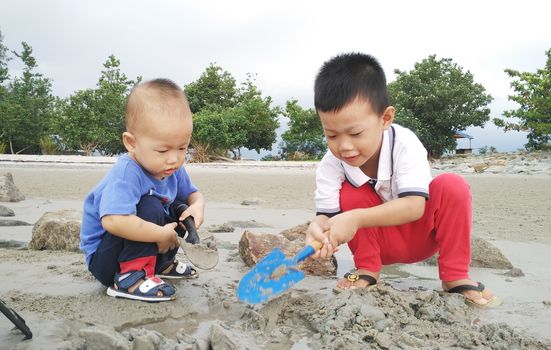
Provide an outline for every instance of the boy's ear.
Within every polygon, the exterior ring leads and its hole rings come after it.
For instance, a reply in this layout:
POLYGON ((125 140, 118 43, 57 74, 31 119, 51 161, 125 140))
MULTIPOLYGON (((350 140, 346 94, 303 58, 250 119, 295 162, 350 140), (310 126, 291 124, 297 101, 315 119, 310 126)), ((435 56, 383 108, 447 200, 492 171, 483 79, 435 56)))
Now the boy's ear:
POLYGON ((133 152, 135 149, 136 141, 135 137, 132 133, 125 131, 127 132, 123 132, 122 136, 123 140, 123 143, 125 147, 128 152, 133 152))
POLYGON ((383 126, 384 130, 387 130, 391 125, 394 119, 395 112, 395 108, 392 106, 388 106, 385 110, 382 117, 383 121, 383 126))

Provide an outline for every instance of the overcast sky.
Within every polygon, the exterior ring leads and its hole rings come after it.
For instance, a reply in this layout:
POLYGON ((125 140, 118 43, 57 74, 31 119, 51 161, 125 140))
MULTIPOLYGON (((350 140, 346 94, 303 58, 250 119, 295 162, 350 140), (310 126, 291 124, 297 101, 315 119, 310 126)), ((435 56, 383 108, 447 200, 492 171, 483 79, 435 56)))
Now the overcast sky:
MULTIPOLYGON (((93 88, 97 82, 104 62, 111 53, 120 59, 123 72, 130 78, 140 75, 145 79, 168 77, 182 85, 195 81, 211 62, 215 62, 234 76, 241 83, 249 72, 257 75, 257 86, 279 106, 291 98, 298 99, 302 107, 313 108, 313 80, 321 64, 335 54, 352 51, 370 53, 379 59, 391 83, 395 78, 394 69, 411 70, 414 64, 434 53, 439 58, 449 58, 473 74, 476 82, 481 83, 494 98, 491 117, 499 117, 503 111, 516 106, 506 98, 511 93, 509 77, 502 71, 506 68, 534 72, 545 65, 545 51, 551 47, 551 1, 338 1, 208 1, 150 1, 0 0, 0 29, 4 36, 4 43, 9 49, 20 51, 22 40, 32 46, 41 73, 53 80, 53 94, 64 97, 80 89, 93 88)), ((466 131, 475 137, 471 147, 494 146, 501 151, 511 151, 521 147, 527 141, 522 133, 504 133, 489 124, 485 129, 471 128, 466 131)), ((12 75, 16 75, 20 66, 13 62, 10 67, 12 75)))

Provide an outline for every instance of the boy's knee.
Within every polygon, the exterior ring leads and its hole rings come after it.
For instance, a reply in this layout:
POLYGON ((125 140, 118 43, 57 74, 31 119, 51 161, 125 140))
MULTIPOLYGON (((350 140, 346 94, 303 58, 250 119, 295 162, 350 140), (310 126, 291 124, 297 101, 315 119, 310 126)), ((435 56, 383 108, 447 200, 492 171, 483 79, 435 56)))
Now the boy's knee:
POLYGON ((456 174, 450 173, 444 173, 435 177, 432 181, 430 185, 430 193, 436 192, 445 193, 447 197, 451 196, 458 199, 469 199, 470 201, 471 195, 470 187, 464 178, 456 174))
POLYGON ((154 196, 150 195, 145 195, 141 197, 141 198, 136 207, 136 215, 141 218, 147 221, 154 222, 160 225, 161 221, 164 216, 164 209, 163 204, 160 199, 154 196))

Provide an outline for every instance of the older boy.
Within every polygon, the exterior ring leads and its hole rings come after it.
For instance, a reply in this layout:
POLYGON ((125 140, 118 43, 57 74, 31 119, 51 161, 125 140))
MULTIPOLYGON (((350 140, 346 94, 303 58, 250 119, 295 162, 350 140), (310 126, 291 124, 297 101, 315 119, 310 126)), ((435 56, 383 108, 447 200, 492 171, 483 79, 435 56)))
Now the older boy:
POLYGON ((316 239, 325 244, 313 257, 324 257, 332 255, 340 244, 347 242, 354 257, 356 273, 349 273, 337 283, 337 290, 366 287, 377 283, 382 265, 422 261, 438 252, 439 274, 444 291, 463 294, 467 300, 480 305, 487 305, 493 298, 492 293, 481 284, 473 282, 468 275, 470 261, 471 201, 470 187, 462 178, 453 174, 443 174, 432 180, 426 151, 420 141, 409 129, 393 124, 395 109, 389 105, 385 75, 379 63, 372 56, 361 54, 343 54, 333 58, 323 65, 315 80, 315 105, 323 127, 329 150, 320 163, 316 175, 316 201, 317 213, 307 232, 307 242, 316 239))
POLYGON ((183 166, 192 131, 192 116, 185 94, 174 82, 164 79, 157 79, 136 85, 128 97, 125 114, 126 131, 122 135, 124 145, 128 153, 121 156, 103 180, 90 192, 85 201, 81 235, 81 248, 85 254, 88 268, 100 282, 109 287, 106 294, 116 297, 155 302, 175 299, 175 288, 160 278, 193 278, 198 276, 194 268, 174 259, 179 246, 176 229, 181 230, 177 223, 189 216, 193 217, 197 226, 202 225, 204 213, 204 200, 202 195, 192 183, 183 166))

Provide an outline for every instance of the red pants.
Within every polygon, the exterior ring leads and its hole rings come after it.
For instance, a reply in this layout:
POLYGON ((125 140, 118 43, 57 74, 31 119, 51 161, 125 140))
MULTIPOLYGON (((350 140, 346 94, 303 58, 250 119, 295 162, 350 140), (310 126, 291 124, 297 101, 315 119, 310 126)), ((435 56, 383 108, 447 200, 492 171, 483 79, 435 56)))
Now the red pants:
MULTIPOLYGON (((430 198, 426 201, 424 214, 421 218, 413 222, 397 226, 360 228, 348 244, 353 255, 356 268, 376 272, 380 271, 382 265, 419 262, 439 252, 438 264, 439 270, 439 276, 442 281, 450 281, 469 278, 468 274, 471 254, 470 249, 470 239, 472 216, 472 211, 470 187, 463 178, 457 175, 448 173, 437 176, 429 185, 430 198)), ((372 207, 383 203, 369 183, 357 188, 345 181, 340 192, 340 203, 342 211, 372 207)))

